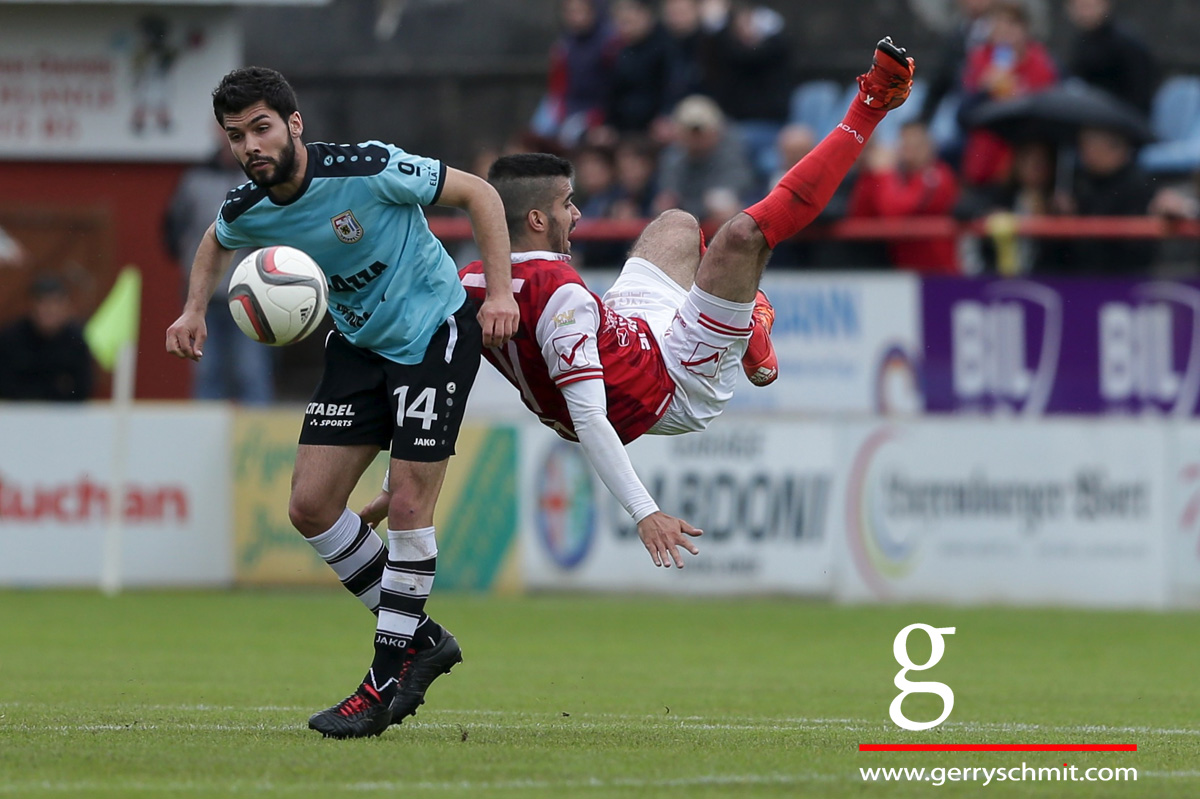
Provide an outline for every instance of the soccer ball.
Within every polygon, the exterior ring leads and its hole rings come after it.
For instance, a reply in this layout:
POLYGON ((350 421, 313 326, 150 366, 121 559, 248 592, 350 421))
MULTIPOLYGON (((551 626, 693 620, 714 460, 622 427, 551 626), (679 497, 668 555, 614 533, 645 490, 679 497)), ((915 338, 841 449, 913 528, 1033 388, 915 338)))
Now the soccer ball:
POLYGON ((325 275, 315 261, 301 250, 286 246, 273 246, 253 251, 237 264, 231 276, 228 297, 230 312, 241 331, 254 340, 268 345, 281 346, 300 341, 312 332, 326 313, 328 301, 325 275))

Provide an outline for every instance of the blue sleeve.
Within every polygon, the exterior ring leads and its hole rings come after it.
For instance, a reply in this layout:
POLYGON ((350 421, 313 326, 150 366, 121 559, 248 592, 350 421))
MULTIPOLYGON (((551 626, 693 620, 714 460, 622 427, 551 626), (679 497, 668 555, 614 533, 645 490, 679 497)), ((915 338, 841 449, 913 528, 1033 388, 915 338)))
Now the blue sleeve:
POLYGON ((221 213, 218 213, 215 225, 216 238, 221 246, 229 250, 234 250, 257 246, 257 242, 248 238, 233 225, 226 222, 221 213))
POLYGON ((441 161, 408 153, 392 145, 384 145, 388 149, 390 156, 387 168, 367 179, 373 194, 382 201, 395 204, 432 205, 437 202, 441 194, 446 174, 446 166, 441 161))

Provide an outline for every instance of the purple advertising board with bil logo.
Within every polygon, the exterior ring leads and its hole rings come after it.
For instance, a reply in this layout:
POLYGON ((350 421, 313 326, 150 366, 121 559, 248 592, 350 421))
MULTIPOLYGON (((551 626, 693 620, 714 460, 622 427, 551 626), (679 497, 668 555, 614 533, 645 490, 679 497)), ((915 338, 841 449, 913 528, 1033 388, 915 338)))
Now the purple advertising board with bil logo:
POLYGON ((1044 414, 1197 415, 1200 398, 1200 282, 1141 280, 928 279, 922 285, 924 357, 921 369, 926 411, 937 413, 975 413, 1036 416, 1044 414))

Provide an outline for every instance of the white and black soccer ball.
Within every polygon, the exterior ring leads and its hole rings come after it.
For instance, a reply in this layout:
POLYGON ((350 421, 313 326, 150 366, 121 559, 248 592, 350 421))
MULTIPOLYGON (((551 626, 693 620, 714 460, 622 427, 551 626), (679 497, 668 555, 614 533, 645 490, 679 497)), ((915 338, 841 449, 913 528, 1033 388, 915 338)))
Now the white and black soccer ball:
POLYGON ((273 246, 254 251, 239 262, 231 275, 228 296, 230 312, 241 331, 256 341, 273 346, 282 346, 302 340, 318 326, 328 307, 328 299, 325 275, 315 261, 301 250, 286 246, 273 246))

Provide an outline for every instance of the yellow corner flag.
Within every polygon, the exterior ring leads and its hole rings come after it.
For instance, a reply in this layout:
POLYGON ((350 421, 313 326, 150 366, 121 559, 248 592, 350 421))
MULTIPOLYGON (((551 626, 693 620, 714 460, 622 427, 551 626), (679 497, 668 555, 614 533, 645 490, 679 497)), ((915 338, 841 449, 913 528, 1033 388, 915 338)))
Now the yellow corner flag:
POLYGON ((85 326, 84 337, 96 360, 105 369, 112 372, 122 346, 128 343, 137 344, 140 316, 141 272, 134 266, 126 266, 121 271, 112 289, 85 326))

